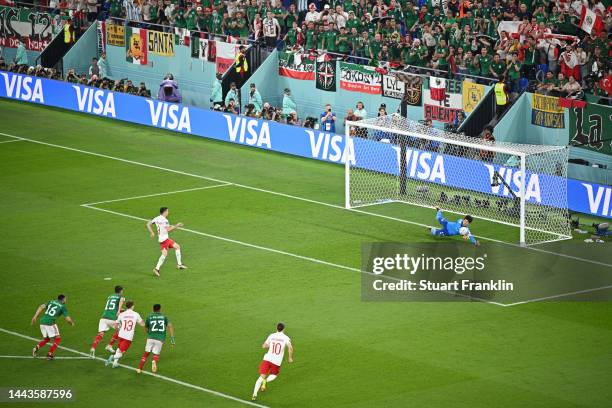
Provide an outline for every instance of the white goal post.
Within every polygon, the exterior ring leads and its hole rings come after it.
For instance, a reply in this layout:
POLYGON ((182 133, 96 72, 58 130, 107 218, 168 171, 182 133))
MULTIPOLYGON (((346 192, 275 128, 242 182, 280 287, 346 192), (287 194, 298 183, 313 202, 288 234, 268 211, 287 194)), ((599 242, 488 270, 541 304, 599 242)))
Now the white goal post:
POLYGON ((523 245, 531 245, 571 238, 567 199, 567 168, 569 149, 565 146, 533 145, 487 141, 426 126, 395 114, 355 122, 347 121, 345 128, 345 147, 347 151, 345 169, 345 205, 347 209, 390 203, 404 203, 429 208, 440 208, 450 213, 474 216, 475 220, 486 220, 508 226, 501 236, 523 245))

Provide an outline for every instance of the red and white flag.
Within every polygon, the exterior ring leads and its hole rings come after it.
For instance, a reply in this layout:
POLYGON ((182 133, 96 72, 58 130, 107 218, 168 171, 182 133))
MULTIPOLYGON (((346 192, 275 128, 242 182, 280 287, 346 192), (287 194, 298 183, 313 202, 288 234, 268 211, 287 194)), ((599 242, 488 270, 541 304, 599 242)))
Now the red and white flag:
POLYGON ((582 30, 590 34, 594 31, 594 32, 599 33, 603 27, 603 23, 600 15, 599 15, 592 10, 583 5, 582 7, 580 21, 579 25, 582 30))
POLYGON ((437 101, 443 101, 446 97, 445 93, 446 85, 446 79, 430 76, 429 82, 430 94, 431 99, 437 101))
POLYGON ((216 72, 222 74, 226 72, 231 66, 234 62, 238 45, 224 42, 216 42, 216 72))

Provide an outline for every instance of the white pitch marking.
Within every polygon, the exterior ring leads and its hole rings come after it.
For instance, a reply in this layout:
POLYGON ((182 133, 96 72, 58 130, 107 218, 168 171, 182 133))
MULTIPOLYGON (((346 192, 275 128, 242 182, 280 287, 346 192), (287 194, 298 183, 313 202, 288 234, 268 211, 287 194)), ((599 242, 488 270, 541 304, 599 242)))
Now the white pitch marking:
MULTIPOLYGON (((56 356, 55 355, 54 360, 58 359, 69 360, 83 360, 90 359, 90 357, 80 356, 56 356)), ((4 355, 0 355, 0 358, 5 359, 27 359, 34 360, 38 359, 30 355, 31 356, 26 356, 4 355)), ((42 357, 37 360, 41 360, 45 358, 44 357, 42 357)))
MULTIPOLYGON (((238 187, 275 195, 347 211, 344 206, 328 203, 306 198, 246 185, 186 172, 121 158, 70 147, 17 136, 1 132, 0 134, 9 137, 34 143, 94 156, 159 170, 188 176, 217 182, 223 184, 231 184, 238 187)), ((612 264, 608 264, 603 262, 593 260, 533 247, 523 247, 519 245, 482 236, 474 236, 478 238, 518 248, 554 255, 565 258, 612 268, 612 264)), ((350 211, 362 214, 396 221, 412 225, 423 227, 431 227, 430 225, 369 212, 356 209, 348 209, 350 211)))
POLYGON ((20 138, 16 140, 14 140, 0 141, 0 144, 11 143, 24 141, 24 140, 20 138))
POLYGON ((209 189, 221 187, 231 186, 233 183, 225 183, 221 184, 217 184, 208 186, 192 188, 188 189, 165 192, 152 194, 122 198, 116 199, 83 204, 83 205, 90 206, 100 204, 117 202, 145 198, 165 195, 169 195, 179 193, 209 189))
MULTIPOLYGON (((223 398, 235 401, 246 405, 264 408, 269 408, 269 407, 249 401, 245 400, 226 394, 182 381, 155 373, 143 371, 142 373, 160 379, 173 383, 204 392, 223 398)), ((38 339, 16 332, 1 328, 0 327, 0 332, 2 332, 25 339, 33 341, 38 341, 38 339)), ((70 348, 60 345, 59 348, 85 357, 92 360, 89 354, 70 348)), ((119 364, 120 367, 133 371, 137 369, 123 364, 119 364)), ((95 360, 102 361, 107 361, 104 358, 96 357, 95 360)))
MULTIPOLYGON (((361 270, 361 269, 334 263, 315 258, 305 256, 267 247, 262 246, 207 233, 182 227, 176 229, 178 229, 198 235, 223 241, 256 249, 271 252, 282 255, 288 256, 307 261, 332 267, 370 275, 376 275, 371 272, 361 270)), ((86 204, 82 204, 83 207, 132 219, 142 221, 149 221, 146 219, 141 217, 101 208, 96 207, 86 204)), ((502 303, 487 300, 463 294, 455 294, 458 296, 471 299, 477 301, 492 304, 499 306, 505 307, 506 305, 502 303)), ((381 278, 392 280, 400 281, 401 279, 389 276, 384 276, 380 275, 381 278)))
POLYGON ((605 286, 594 288, 565 293, 538 298, 506 304, 505 306, 509 307, 524 304, 553 299, 569 296, 588 293, 603 290, 612 288, 612 285, 605 286))

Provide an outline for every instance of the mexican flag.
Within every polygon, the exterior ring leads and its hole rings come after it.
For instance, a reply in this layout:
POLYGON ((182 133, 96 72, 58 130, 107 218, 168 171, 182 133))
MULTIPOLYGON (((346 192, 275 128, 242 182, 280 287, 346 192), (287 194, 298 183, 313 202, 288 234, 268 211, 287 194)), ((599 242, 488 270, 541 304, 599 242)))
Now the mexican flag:
POLYGON ((446 85, 446 79, 430 76, 429 84, 430 92, 430 96, 432 100, 439 101, 443 101, 446 97, 445 93, 446 85))
POLYGON ((590 34, 594 31, 598 34, 603 28, 603 23, 601 17, 592 10, 583 5, 582 7, 580 21, 579 25, 582 30, 590 34))
POLYGON ((278 52, 279 71, 279 75, 300 80, 314 80, 315 74, 314 75, 315 68, 314 61, 301 54, 296 54, 284 52, 278 52))
POLYGON ((148 61, 147 60, 147 30, 139 28, 126 27, 125 32, 126 60, 128 62, 139 65, 146 65, 148 61))

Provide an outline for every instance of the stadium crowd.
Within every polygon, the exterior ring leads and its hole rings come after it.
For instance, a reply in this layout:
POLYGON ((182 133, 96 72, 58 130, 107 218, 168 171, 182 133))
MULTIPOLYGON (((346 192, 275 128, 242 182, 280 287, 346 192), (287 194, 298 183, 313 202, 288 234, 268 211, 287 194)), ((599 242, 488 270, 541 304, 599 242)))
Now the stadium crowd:
POLYGON ((461 0, 327 0, 323 1, 301 0, 230 0, 190 1, 176 0, 111 0, 99 5, 99 15, 136 21, 145 26, 167 30, 175 28, 201 32, 205 35, 224 36, 260 41, 271 47, 305 53, 311 50, 323 50, 354 62, 387 67, 438 70, 451 76, 471 75, 497 80, 504 77, 514 91, 518 91, 521 78, 535 81, 538 70, 542 76, 552 70, 554 87, 561 90, 572 75, 582 88, 597 95, 607 95, 603 80, 612 74, 610 63, 610 44, 607 34, 612 24, 612 14, 601 0, 479 0, 475 1, 461 0), (588 35, 580 26, 582 5, 594 11, 599 18, 588 35), (500 30, 500 24, 510 21, 520 21, 515 32, 500 30))
MULTIPOLYGON (((326 0, 322 1, 302 0, 212 0, 208 1, 160 0, 50 0, 39 2, 60 12, 86 15, 88 20, 103 19, 124 19, 132 24, 168 31, 182 29, 193 31, 191 35, 218 36, 255 40, 272 47, 303 53, 320 50, 352 62, 459 77, 467 75, 506 82, 511 92, 523 91, 531 80, 533 91, 554 95, 580 97, 583 91, 602 96, 609 95, 612 79, 611 49, 608 33, 612 25, 612 7, 606 8, 601 0, 479 0, 475 1, 461 0, 326 0), (598 17, 589 34, 581 29, 580 11, 584 7, 593 10, 598 17), (518 21, 516 32, 500 30, 500 23, 518 21)), ((294 108, 270 109, 250 98, 243 111, 239 106, 230 107, 227 95, 220 103, 226 109, 275 119, 277 114, 289 123, 298 123, 294 108)), ((111 81, 98 72, 78 76, 69 72, 66 80, 137 94, 144 91, 127 80, 111 81)), ((284 95, 284 100, 292 101, 290 95, 284 95)))
POLYGON ((323 50, 354 62, 379 66, 425 70, 438 75, 487 77, 494 81, 504 77, 513 91, 518 91, 523 78, 534 81, 540 71, 539 82, 546 82, 546 87, 536 87, 543 92, 561 92, 571 75, 586 92, 604 96, 611 90, 604 84, 612 79, 611 50, 608 32, 612 25, 612 6, 606 8, 602 0, 413 0, 196 0, 41 0, 38 4, 48 6, 58 11, 87 16, 88 21, 107 18, 124 19, 145 27, 167 31, 179 29, 201 31, 201 35, 230 37, 260 41, 271 47, 305 53, 314 50, 323 50), (581 29, 581 15, 583 6, 596 13, 597 18, 589 33, 581 29), (521 22, 513 31, 500 30, 510 21, 521 22), (545 74, 552 71, 552 77, 545 74))

